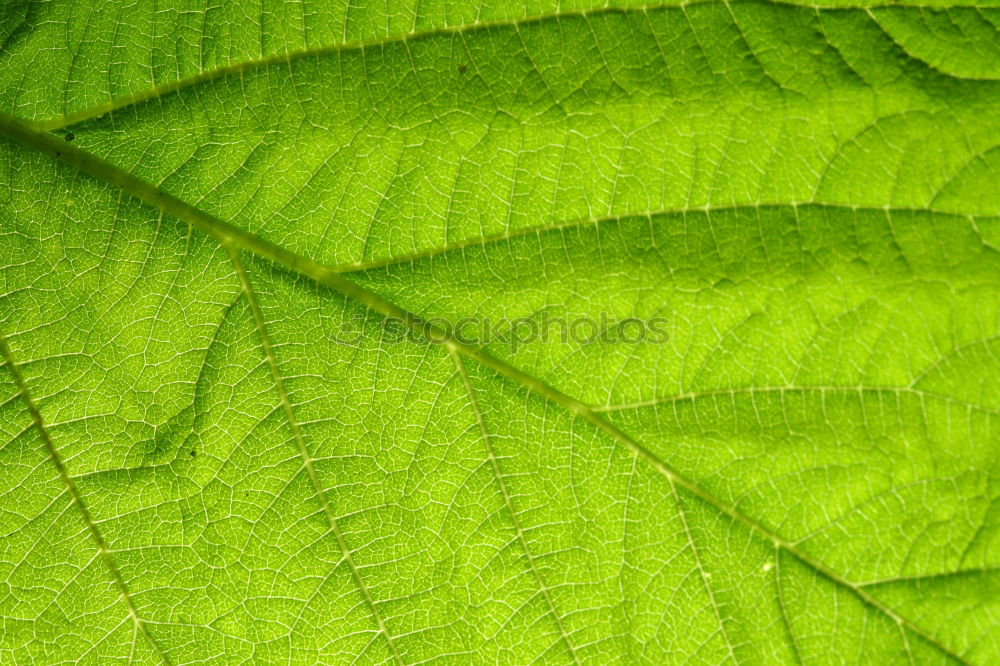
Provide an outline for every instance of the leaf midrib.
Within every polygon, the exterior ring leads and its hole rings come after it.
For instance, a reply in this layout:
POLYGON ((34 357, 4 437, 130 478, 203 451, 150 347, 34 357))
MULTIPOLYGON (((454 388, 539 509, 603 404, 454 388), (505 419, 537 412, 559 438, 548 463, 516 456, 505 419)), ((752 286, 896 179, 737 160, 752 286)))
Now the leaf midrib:
POLYGON ((116 187, 163 213, 185 222, 216 239, 224 246, 234 246, 287 268, 328 287, 384 316, 400 320, 412 331, 454 353, 468 357, 588 422, 648 464, 673 486, 678 486, 733 520, 740 523, 794 557, 818 575, 854 594, 863 603, 883 614, 902 629, 908 629, 944 654, 964 665, 970 663, 921 627, 898 613, 768 527, 721 500, 676 470, 639 442, 607 420, 594 408, 475 346, 460 342, 446 331, 373 292, 346 279, 332 268, 284 248, 212 215, 153 185, 109 162, 80 148, 66 143, 63 139, 40 128, 37 124, 0 112, 0 134, 26 147, 48 155, 82 172, 116 187))

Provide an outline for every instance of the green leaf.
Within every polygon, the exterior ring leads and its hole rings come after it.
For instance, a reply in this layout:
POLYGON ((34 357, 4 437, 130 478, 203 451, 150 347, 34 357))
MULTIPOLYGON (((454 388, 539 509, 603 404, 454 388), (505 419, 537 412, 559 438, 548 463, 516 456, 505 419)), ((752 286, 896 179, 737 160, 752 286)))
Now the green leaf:
POLYGON ((665 2, 660 4, 435 0, 364 3, 51 2, 9 0, 0 14, 0 663, 398 663, 997 664, 1000 660, 1000 9, 996 2, 665 2))

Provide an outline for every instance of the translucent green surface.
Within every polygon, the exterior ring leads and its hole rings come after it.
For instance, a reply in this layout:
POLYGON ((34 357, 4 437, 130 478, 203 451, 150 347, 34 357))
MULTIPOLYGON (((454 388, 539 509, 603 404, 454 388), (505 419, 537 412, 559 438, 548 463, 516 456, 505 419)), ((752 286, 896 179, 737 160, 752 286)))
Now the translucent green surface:
POLYGON ((5 1, 0 13, 0 664, 139 663, 997 664, 1000 654, 1000 15, 996 2, 630 3, 421 0, 374 2, 5 1), (658 322, 666 335, 635 340, 521 333, 553 322, 658 322))

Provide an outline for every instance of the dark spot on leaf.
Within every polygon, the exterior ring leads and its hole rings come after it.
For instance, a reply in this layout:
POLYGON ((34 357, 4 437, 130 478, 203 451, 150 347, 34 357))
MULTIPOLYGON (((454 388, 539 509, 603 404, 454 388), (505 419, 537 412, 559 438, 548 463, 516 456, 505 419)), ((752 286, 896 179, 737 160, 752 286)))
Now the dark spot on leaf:
POLYGON ((714 282, 713 287, 716 289, 731 289, 737 286, 735 282, 727 278, 721 278, 714 282))
POLYGON ((196 455, 195 449, 190 451, 190 456, 193 457, 197 456, 196 455))
POLYGON ((460 65, 458 68, 459 73, 465 73, 467 70, 467 66, 465 65, 460 65))
POLYGON ((70 142, 72 142, 75 138, 75 134, 72 132, 67 132, 64 137, 65 141, 70 142))

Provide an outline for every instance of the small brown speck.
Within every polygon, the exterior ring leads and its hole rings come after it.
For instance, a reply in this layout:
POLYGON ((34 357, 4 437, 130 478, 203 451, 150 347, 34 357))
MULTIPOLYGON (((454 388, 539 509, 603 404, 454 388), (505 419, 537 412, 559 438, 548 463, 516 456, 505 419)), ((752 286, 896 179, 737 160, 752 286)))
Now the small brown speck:
POLYGON ((465 73, 467 70, 467 66, 465 65, 460 65, 458 68, 458 72, 461 73, 465 73))
POLYGON ((75 138, 75 134, 72 132, 67 132, 64 137, 65 141, 70 142, 72 142, 75 138))

